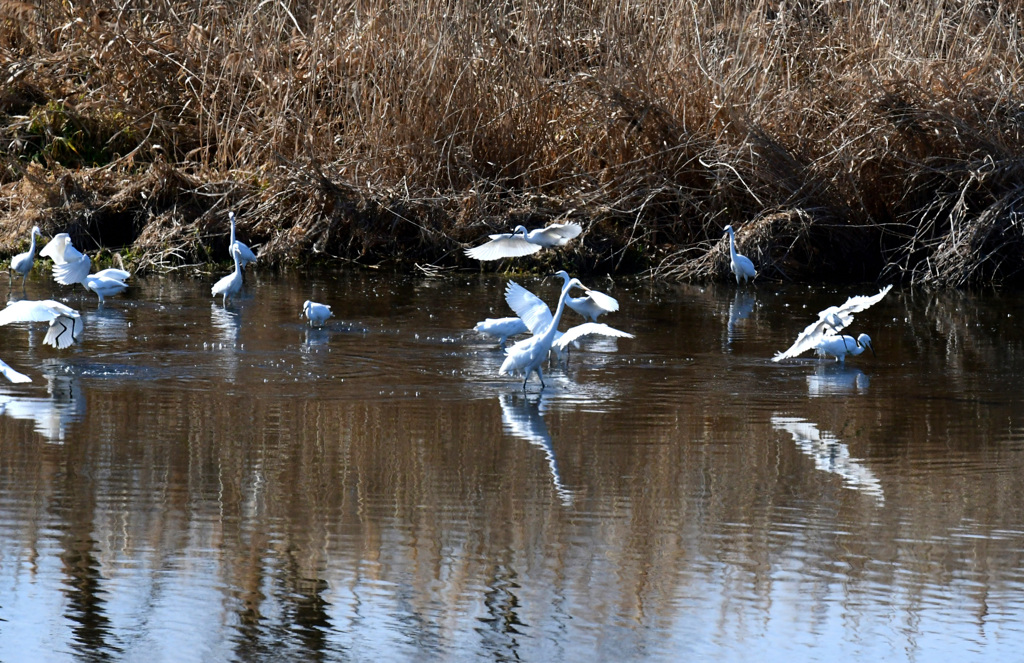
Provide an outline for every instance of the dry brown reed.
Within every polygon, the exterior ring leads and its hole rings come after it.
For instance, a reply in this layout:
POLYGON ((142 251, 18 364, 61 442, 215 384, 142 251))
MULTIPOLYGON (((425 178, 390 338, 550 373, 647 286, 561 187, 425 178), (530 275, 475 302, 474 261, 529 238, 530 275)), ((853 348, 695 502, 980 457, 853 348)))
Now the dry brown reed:
POLYGON ((4 148, 1 249, 14 252, 35 222, 47 232, 69 231, 86 248, 119 248, 141 267, 170 268, 226 259, 227 209, 239 212, 239 233, 273 264, 340 259, 362 264, 471 265, 460 250, 496 230, 571 218, 585 224, 582 238, 556 260, 577 271, 638 272, 679 279, 728 278, 722 227, 731 223, 765 279, 881 279, 952 285, 1017 282, 1024 274, 1024 229, 1020 222, 1022 167, 1022 11, 1014 4, 982 0, 810 1, 612 0, 605 2, 418 2, 253 0, 64 3, 0 1, 0 48, 3 54, 0 130, 4 148))

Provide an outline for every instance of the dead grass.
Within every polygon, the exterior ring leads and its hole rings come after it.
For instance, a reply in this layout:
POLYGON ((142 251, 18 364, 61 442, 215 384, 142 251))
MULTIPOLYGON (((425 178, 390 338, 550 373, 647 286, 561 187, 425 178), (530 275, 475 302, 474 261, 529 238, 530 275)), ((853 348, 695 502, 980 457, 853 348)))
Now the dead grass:
POLYGON ((558 261, 576 271, 637 272, 678 279, 728 278, 722 227, 737 226, 740 242, 766 280, 881 279, 949 285, 1019 282, 1024 272, 1024 233, 1019 222, 1022 136, 1021 12, 1014 4, 977 0, 797 2, 681 0, 585 3, 258 1, 127 3, 0 2, 0 46, 3 50, 0 131, 5 150, 0 251, 17 251, 34 222, 50 234, 66 230, 87 249, 105 246, 122 250, 139 268, 174 269, 226 258, 227 209, 238 211, 241 236, 276 264, 339 259, 361 264, 470 266, 460 250, 495 230, 573 218, 587 231, 558 261))

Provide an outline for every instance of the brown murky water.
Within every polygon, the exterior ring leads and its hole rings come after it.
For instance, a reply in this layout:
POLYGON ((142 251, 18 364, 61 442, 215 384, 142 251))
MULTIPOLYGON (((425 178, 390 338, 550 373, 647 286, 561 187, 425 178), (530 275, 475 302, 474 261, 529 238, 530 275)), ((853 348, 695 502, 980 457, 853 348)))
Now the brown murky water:
MULTIPOLYGON (((767 360, 790 343, 818 310, 875 288, 665 287, 605 281, 592 284, 619 297, 623 310, 602 320, 636 334, 636 339, 588 341, 544 389, 496 374, 502 357, 492 342, 469 331, 478 319, 505 315, 502 278, 461 275, 438 279, 339 274, 307 279, 249 274, 244 297, 226 310, 209 298, 210 281, 137 278, 129 292, 97 310, 94 297, 64 293, 87 317, 83 342, 62 353, 42 345, 42 328, 0 327, 0 357, 34 378, 32 385, 0 385, 0 661, 233 660, 658 660, 775 661, 888 661, 1010 660, 1024 645, 1024 296, 896 291, 857 319, 852 330, 870 332, 878 351, 836 367, 808 359, 779 366, 767 360), (307 297, 333 305, 336 316, 323 331, 306 328, 297 316, 307 297)), ((529 278, 522 284, 551 301, 558 284, 529 278)), ((50 297, 50 282, 29 282, 29 297, 50 297)))

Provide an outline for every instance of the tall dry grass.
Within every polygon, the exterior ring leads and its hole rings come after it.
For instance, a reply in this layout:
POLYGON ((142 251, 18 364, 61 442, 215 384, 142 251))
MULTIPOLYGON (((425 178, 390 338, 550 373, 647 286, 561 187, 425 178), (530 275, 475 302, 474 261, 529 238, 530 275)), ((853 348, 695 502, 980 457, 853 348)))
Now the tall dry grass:
POLYGON ((289 2, 285 0, 127 3, 110 0, 79 4, 42 0, 33 5, 0 0, 0 45, 5 59, 0 109, 7 152, 1 215, 12 233, 43 220, 48 232, 69 229, 85 244, 128 247, 139 265, 172 267, 225 257, 227 208, 238 210, 242 235, 278 262, 336 257, 363 263, 470 264, 459 250, 499 228, 573 218, 587 227, 581 241, 556 259, 575 270, 640 271, 681 279, 722 277, 728 268, 721 227, 736 225, 742 249, 758 263, 764 279, 889 279, 951 285, 1021 281, 1024 256, 1021 210, 1022 74, 1021 10, 1009 3, 975 0, 832 1, 680 0, 621 2, 289 2))

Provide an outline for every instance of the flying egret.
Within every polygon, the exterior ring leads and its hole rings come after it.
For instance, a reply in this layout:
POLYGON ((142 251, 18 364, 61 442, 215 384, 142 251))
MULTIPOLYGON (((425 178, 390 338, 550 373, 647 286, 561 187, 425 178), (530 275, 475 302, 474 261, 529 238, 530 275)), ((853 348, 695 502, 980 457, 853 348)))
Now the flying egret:
POLYGON ((845 364, 845 355, 858 356, 867 348, 875 353, 870 337, 862 333, 856 338, 846 335, 828 334, 821 338, 815 346, 815 353, 822 357, 834 357, 838 363, 845 364))
POLYGON ((582 227, 576 223, 558 223, 529 231, 522 225, 517 226, 512 233, 492 234, 489 242, 465 250, 466 256, 483 261, 487 261, 510 257, 517 257, 531 254, 547 247, 563 246, 582 232, 582 227))
POLYGON ((247 245, 237 240, 235 231, 236 223, 236 218, 234 212, 230 210, 229 214, 230 224, 230 231, 229 254, 233 246, 238 248, 240 257, 239 262, 243 269, 248 263, 257 261, 257 257, 247 245))
MULTIPOLYGON (((598 291, 588 290, 584 297, 569 297, 566 302, 568 307, 590 321, 595 322, 599 316, 606 313, 618 311, 619 307, 618 301, 614 298, 598 291)), ((566 271, 562 270, 553 274, 563 279, 563 284, 568 283, 571 278, 566 271)))
POLYGON ((848 298, 846 302, 840 306, 829 307, 819 312, 817 320, 806 327, 788 349, 775 355, 773 361, 778 362, 784 359, 795 357, 809 350, 816 348, 823 338, 840 331, 851 324, 853 320, 853 314, 861 312, 880 301, 892 288, 891 284, 881 289, 876 295, 868 296, 855 296, 848 298))
POLYGON ((728 233, 730 240, 730 247, 731 269, 736 277, 737 284, 739 284, 741 277, 746 284, 749 279, 756 277, 757 272, 751 260, 745 256, 737 253, 735 243, 735 232, 731 225, 727 225, 724 229, 724 232, 728 233))
POLYGON ((0 326, 12 323, 23 322, 48 322, 50 326, 43 342, 58 349, 63 349, 71 345, 81 334, 83 330, 83 323, 78 312, 63 304, 52 300, 33 301, 29 300, 21 300, 7 304, 6 308, 0 311, 0 326))
POLYGON ((504 348, 508 337, 528 332, 529 329, 524 321, 518 317, 505 317, 503 318, 488 318, 477 323, 473 330, 481 333, 499 338, 499 347, 504 348))
POLYGON ((24 383, 31 382, 31 378, 17 371, 1 360, 0 361, 0 374, 12 383, 24 383))
MULTIPOLYGON (((517 375, 521 373, 524 375, 523 387, 524 391, 531 373, 536 372, 543 390, 544 384, 541 365, 551 351, 561 316, 565 307, 565 301, 572 287, 584 287, 577 279, 572 279, 563 287, 556 310, 549 323, 533 336, 518 342, 506 350, 506 357, 499 370, 499 375, 517 375)), ((517 310, 521 317, 529 324, 524 315, 517 310)))
POLYGON ((325 323, 327 319, 333 316, 330 306, 306 300, 303 305, 303 313, 309 321, 311 327, 314 326, 320 327, 325 323))
POLYGON ((222 278, 213 286, 211 291, 214 298, 219 295, 223 295, 222 305, 226 307, 228 298, 235 295, 240 291, 242 283, 242 276, 240 251, 237 246, 231 246, 230 250, 234 263, 234 271, 230 274, 222 278))
POLYGON ((25 282, 28 274, 31 270, 34 263, 36 247, 36 236, 42 236, 38 226, 34 226, 31 231, 30 247, 28 251, 15 255, 11 260, 9 274, 10 284, 13 285, 13 272, 21 273, 23 279, 23 291, 25 286, 25 282))

